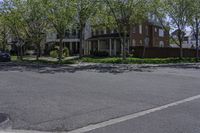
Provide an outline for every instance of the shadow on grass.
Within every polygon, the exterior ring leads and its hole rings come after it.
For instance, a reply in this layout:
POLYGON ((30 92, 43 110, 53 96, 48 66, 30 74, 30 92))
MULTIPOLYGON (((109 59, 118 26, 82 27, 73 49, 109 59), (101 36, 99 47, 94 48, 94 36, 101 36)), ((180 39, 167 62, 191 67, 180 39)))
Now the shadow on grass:
POLYGON ((145 59, 130 58, 123 64, 119 64, 122 63, 120 58, 83 58, 79 60, 67 60, 59 64, 57 62, 53 62, 42 60, 38 62, 34 61, 28 61, 18 62, 18 61, 7 63, 0 63, 0 71, 18 71, 22 72, 25 71, 29 71, 36 72, 42 74, 47 74, 64 73, 68 72, 69 73, 74 73, 80 71, 86 71, 102 73, 108 73, 117 74, 134 71, 137 72, 151 72, 157 69, 162 67, 163 68, 168 67, 168 68, 193 69, 200 69, 200 65, 195 63, 193 64, 179 64, 183 62, 185 63, 190 62, 192 61, 188 59, 183 60, 175 59, 167 59, 163 60, 159 59, 154 59, 148 60, 150 59, 145 59), (79 65, 74 63, 78 62, 88 62, 101 63, 99 64, 84 64, 84 63, 79 65), (146 65, 146 63, 151 63, 155 65, 146 65), (105 60, 102 62, 98 61, 100 60, 105 60), (159 64, 158 62, 161 62, 162 60, 163 62, 159 64), (138 63, 133 63, 134 61, 138 63), (173 63, 171 64, 166 64, 168 63, 173 63), (132 60, 132 63, 129 62, 132 60), (168 62, 165 64, 163 63, 168 62), (146 60, 145 64, 144 62, 146 60))
POLYGON ((91 64, 83 65, 85 64, 77 65, 79 64, 73 65, 69 65, 49 64, 43 64, 27 63, 12 62, 10 63, 0 63, 0 71, 17 71, 22 72, 27 71, 36 72, 42 74, 51 74, 60 73, 64 73, 68 72, 69 73, 73 73, 81 71, 86 71, 102 73, 107 73, 118 74, 132 71, 143 72, 151 72, 152 70, 148 68, 141 68, 137 66, 133 65, 108 64, 91 64))

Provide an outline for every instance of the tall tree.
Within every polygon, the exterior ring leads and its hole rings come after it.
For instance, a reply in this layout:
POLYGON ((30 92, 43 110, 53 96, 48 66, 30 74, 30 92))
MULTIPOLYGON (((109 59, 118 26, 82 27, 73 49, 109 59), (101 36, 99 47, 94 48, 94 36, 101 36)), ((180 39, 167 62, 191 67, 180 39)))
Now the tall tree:
MULTIPOLYGON (((158 7, 157 5, 157 10, 156 12, 160 14, 164 14, 164 15, 168 16, 168 22, 169 26, 175 30, 176 32, 176 37, 179 39, 176 39, 173 35, 172 37, 173 41, 180 47, 180 59, 184 58, 183 57, 183 47, 182 47, 184 36, 185 36, 186 28, 188 24, 190 16, 190 12, 189 10, 191 2, 190 0, 158 0, 161 5, 158 7)), ((162 20, 160 17, 160 22, 162 22, 162 20)))
POLYGON ((190 14, 189 25, 190 25, 195 36, 196 44, 196 60, 198 63, 199 59, 199 35, 200 31, 199 33, 200 25, 200 7, 199 9, 200 1, 198 0, 191 0, 190 9, 189 8, 190 14))
POLYGON ((79 51, 80 49, 79 54, 81 58, 83 55, 84 39, 85 38, 84 34, 84 30, 86 26, 87 23, 92 23, 91 19, 93 18, 91 17, 95 17, 96 13, 97 13, 98 7, 100 3, 99 4, 99 0, 78 0, 74 1, 74 4, 76 8, 77 17, 76 22, 77 20, 76 25, 77 23, 76 28, 77 26, 80 32, 80 46, 79 51))
POLYGON ((26 31, 23 31, 27 34, 28 38, 27 42, 34 44, 34 45, 36 48, 37 53, 36 60, 39 60, 39 58, 41 55, 41 44, 44 39, 45 39, 46 27, 47 23, 45 11, 44 7, 41 1, 42 0, 29 0, 25 1, 21 1, 21 3, 15 5, 20 9, 18 9, 23 20, 23 22, 26 28, 23 29, 26 31))
POLYGON ((4 51, 6 50, 7 42, 8 33, 8 29, 6 25, 2 14, 0 12, 0 49, 4 51))
POLYGON ((22 58, 22 48, 27 42, 30 43, 34 44, 36 48, 37 54, 36 58, 38 61, 41 54, 41 43, 45 36, 44 36, 46 25, 46 17, 44 8, 42 3, 41 0, 4 0, 4 10, 3 8, 4 15, 7 24, 11 30, 11 32, 17 39, 16 40, 16 45, 21 48, 20 49, 21 60, 22 58))
MULTIPOLYGON (((112 27, 113 28, 114 26, 117 30, 118 31, 121 43, 122 51, 122 56, 124 60, 126 57, 127 41, 127 37, 130 31, 131 27, 137 24, 144 22, 147 18, 147 16, 149 9, 150 4, 148 4, 152 1, 148 0, 102 0, 105 2, 105 6, 104 9, 106 12, 106 17, 107 19, 104 18, 104 20, 106 20, 108 24, 106 24, 112 27)), ((130 42, 132 42, 131 40, 130 42)))
POLYGON ((63 41, 65 37, 65 34, 66 30, 70 28, 74 19, 75 15, 75 8, 71 5, 73 4, 73 0, 45 0, 42 2, 46 5, 45 8, 47 12, 47 18, 49 23, 56 31, 59 37, 59 63, 63 62, 62 61, 63 51, 63 41))
POLYGON ((12 35, 13 38, 11 39, 14 39, 14 42, 13 42, 17 47, 18 54, 17 54, 21 61, 22 59, 23 61, 23 47, 25 43, 24 43, 27 37, 25 31, 24 33, 26 26, 25 27, 23 19, 16 5, 16 3, 17 3, 21 2, 17 0, 4 0, 1 6, 0 10, 4 18, 5 23, 6 25, 9 29, 9 34, 12 35))

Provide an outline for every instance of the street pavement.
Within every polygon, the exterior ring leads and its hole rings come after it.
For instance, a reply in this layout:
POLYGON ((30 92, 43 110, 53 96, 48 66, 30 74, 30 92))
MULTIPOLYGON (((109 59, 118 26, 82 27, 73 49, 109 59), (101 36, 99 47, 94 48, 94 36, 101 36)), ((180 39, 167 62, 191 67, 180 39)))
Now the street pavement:
MULTIPOLYGON (((10 115, 13 130, 27 130, 50 131, 70 131, 93 124, 97 124, 106 121, 158 107, 191 97, 196 96, 200 94, 200 69, 199 65, 192 64, 182 65, 146 66, 136 65, 89 65, 67 66, 35 66, 4 64, 0 64, 0 113, 5 113, 10 115)), ((132 119, 89 131, 89 133, 200 133, 200 99, 196 99, 190 101, 157 111, 132 119)))

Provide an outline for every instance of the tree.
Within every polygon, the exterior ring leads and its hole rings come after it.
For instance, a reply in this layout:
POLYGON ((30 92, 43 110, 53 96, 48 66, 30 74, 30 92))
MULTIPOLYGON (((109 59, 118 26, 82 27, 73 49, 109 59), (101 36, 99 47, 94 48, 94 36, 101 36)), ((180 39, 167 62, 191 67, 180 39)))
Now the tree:
MULTIPOLYGON (((105 4, 106 4, 104 8, 104 9, 106 13, 106 20, 104 17, 104 20, 108 21, 106 22, 107 24, 105 25, 108 25, 117 29, 120 38, 122 50, 122 56, 124 60, 126 57, 126 53, 128 37, 130 30, 134 25, 144 22, 147 18, 148 11, 150 10, 150 0, 104 0, 105 4)), ((131 40, 130 43, 132 42, 131 40)))
POLYGON ((81 58, 83 55, 84 37, 85 39, 84 34, 84 30, 86 26, 86 24, 90 22, 91 25, 92 21, 91 20, 93 16, 94 18, 96 14, 98 9, 99 4, 98 0, 76 0, 74 3, 76 8, 77 16, 77 23, 76 23, 78 28, 80 32, 80 46, 79 51, 80 49, 79 54, 81 58))
POLYGON ((190 25, 195 36, 196 44, 196 60, 198 63, 199 59, 199 37, 200 21, 200 7, 199 9, 200 1, 198 0, 191 0, 190 9, 189 7, 190 14, 189 25, 190 25))
MULTIPOLYGON (((189 10, 191 2, 190 0, 160 0, 156 1, 158 5, 157 4, 155 12, 157 13, 157 16, 167 16, 168 18, 168 22, 169 26, 176 30, 178 41, 172 36, 173 41, 180 47, 180 59, 184 58, 183 57, 183 50, 182 45, 185 34, 186 28, 188 24, 190 16, 190 12, 189 10), (157 6, 160 5, 159 7, 157 6), (162 14, 164 15, 161 15, 162 14)), ((164 25, 162 19, 163 18, 159 18, 161 23, 164 25)))
POLYGON ((43 3, 44 4, 46 5, 45 8, 47 12, 47 18, 49 23, 56 31, 58 35, 59 39, 59 63, 63 62, 62 61, 63 51, 63 39, 65 38, 65 34, 66 30, 70 28, 74 19, 75 14, 75 10, 73 6, 72 7, 73 1, 74 0, 44 0, 43 3))
POLYGON ((14 42, 12 43, 15 44, 17 46, 17 50, 18 54, 17 54, 21 61, 22 59, 23 61, 23 47, 25 43, 24 43, 27 37, 25 32, 24 32, 26 27, 18 9, 20 8, 16 8, 16 3, 21 2, 17 0, 4 0, 1 6, 0 10, 2 15, 4 19, 4 24, 8 27, 9 31, 8 35, 9 34, 12 35, 13 38, 12 38, 14 42))
POLYGON ((7 42, 8 30, 6 25, 2 14, 0 14, 0 49, 4 51, 6 50, 7 42))
POLYGON ((45 38, 46 25, 47 25, 46 15, 44 7, 41 1, 42 0, 29 0, 25 1, 21 1, 21 3, 16 3, 16 7, 17 7, 23 20, 23 22, 26 28, 23 29, 26 31, 24 31, 27 35, 28 36, 27 41, 30 43, 34 44, 36 48, 37 54, 36 59, 38 62, 40 55, 41 57, 41 44, 42 42, 45 38))

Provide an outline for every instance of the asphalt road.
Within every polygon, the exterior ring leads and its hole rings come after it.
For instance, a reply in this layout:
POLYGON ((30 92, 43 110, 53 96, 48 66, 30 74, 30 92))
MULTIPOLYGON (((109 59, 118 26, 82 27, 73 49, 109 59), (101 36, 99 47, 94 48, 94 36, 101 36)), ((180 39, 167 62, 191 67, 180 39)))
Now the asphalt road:
MULTIPOLYGON (((9 66, 0 64, 0 113, 6 113, 10 115, 13 129, 48 131, 68 131, 86 126, 92 124, 97 124, 101 122, 154 108, 195 96, 200 94, 200 69, 199 65, 169 66, 161 67, 131 66, 119 66, 115 67, 103 66, 75 67, 46 67, 46 66, 36 69, 35 66, 31 67, 23 66, 9 66)), ((182 104, 151 113, 140 117, 101 128, 91 131, 93 133, 200 133, 200 99, 196 99, 182 104)))

